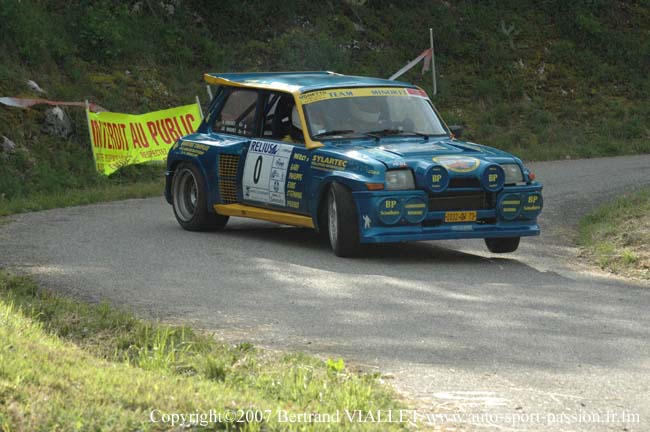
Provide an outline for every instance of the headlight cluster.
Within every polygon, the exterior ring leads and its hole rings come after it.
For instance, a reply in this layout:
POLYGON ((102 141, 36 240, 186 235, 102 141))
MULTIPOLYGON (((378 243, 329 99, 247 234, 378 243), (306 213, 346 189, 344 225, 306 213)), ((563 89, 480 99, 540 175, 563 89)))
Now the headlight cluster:
POLYGON ((501 166, 505 172, 505 185, 520 183, 524 181, 523 176, 521 169, 518 164, 502 164, 501 166))
POLYGON ((406 190, 415 189, 414 180, 412 172, 410 169, 401 169, 399 170, 391 170, 386 172, 385 176, 386 186, 386 190, 406 190))

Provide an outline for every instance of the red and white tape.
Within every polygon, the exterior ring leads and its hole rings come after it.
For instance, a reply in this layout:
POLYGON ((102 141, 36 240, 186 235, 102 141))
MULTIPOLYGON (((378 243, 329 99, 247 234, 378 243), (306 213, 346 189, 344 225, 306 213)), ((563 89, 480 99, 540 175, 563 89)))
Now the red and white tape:
MULTIPOLYGON (((44 104, 55 106, 63 105, 64 106, 77 106, 85 108, 86 106, 86 102, 74 102, 54 101, 43 99, 22 98, 10 97, 0 97, 0 103, 11 107, 28 108, 35 105, 44 104)), ((95 103, 89 103, 88 105, 91 112, 98 112, 107 111, 106 109, 95 103)))

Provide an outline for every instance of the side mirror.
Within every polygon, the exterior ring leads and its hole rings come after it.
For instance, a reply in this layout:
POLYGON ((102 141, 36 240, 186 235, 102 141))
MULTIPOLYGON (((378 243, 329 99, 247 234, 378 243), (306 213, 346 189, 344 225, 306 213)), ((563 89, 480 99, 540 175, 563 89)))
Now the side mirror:
POLYGON ((450 131, 453 135, 453 137, 458 138, 459 138, 462 136, 463 132, 463 126, 459 125, 451 125, 449 126, 448 126, 450 131))

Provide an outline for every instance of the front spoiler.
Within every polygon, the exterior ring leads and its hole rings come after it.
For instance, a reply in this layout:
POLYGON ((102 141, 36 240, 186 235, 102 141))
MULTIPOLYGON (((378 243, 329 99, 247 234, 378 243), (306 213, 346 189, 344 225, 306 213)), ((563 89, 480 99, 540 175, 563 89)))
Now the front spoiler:
POLYGON ((536 223, 528 224, 474 224, 464 223, 462 224, 446 224, 434 227, 411 226, 389 227, 362 231, 360 238, 361 243, 384 243, 435 240, 490 238, 503 238, 514 237, 535 236, 540 234, 540 228, 536 223))

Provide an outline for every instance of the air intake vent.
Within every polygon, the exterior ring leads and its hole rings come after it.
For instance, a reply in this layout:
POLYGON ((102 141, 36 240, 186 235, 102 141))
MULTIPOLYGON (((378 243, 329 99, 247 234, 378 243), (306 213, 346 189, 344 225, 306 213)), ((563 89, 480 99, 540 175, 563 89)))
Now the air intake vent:
POLYGON ((219 191, 223 204, 230 204, 237 203, 237 171, 240 158, 239 155, 219 154, 219 169, 218 173, 219 181, 219 191))
POLYGON ((430 195, 428 207, 429 211, 443 211, 466 210, 480 210, 494 208, 493 198, 490 194, 483 192, 478 193, 461 193, 438 195, 430 195))
POLYGON ((451 178, 449 184, 448 189, 468 188, 479 188, 481 187, 479 179, 475 177, 458 177, 454 178, 451 178))
POLYGON ((227 177, 236 178, 240 155, 220 154, 219 157, 219 177, 227 177))

